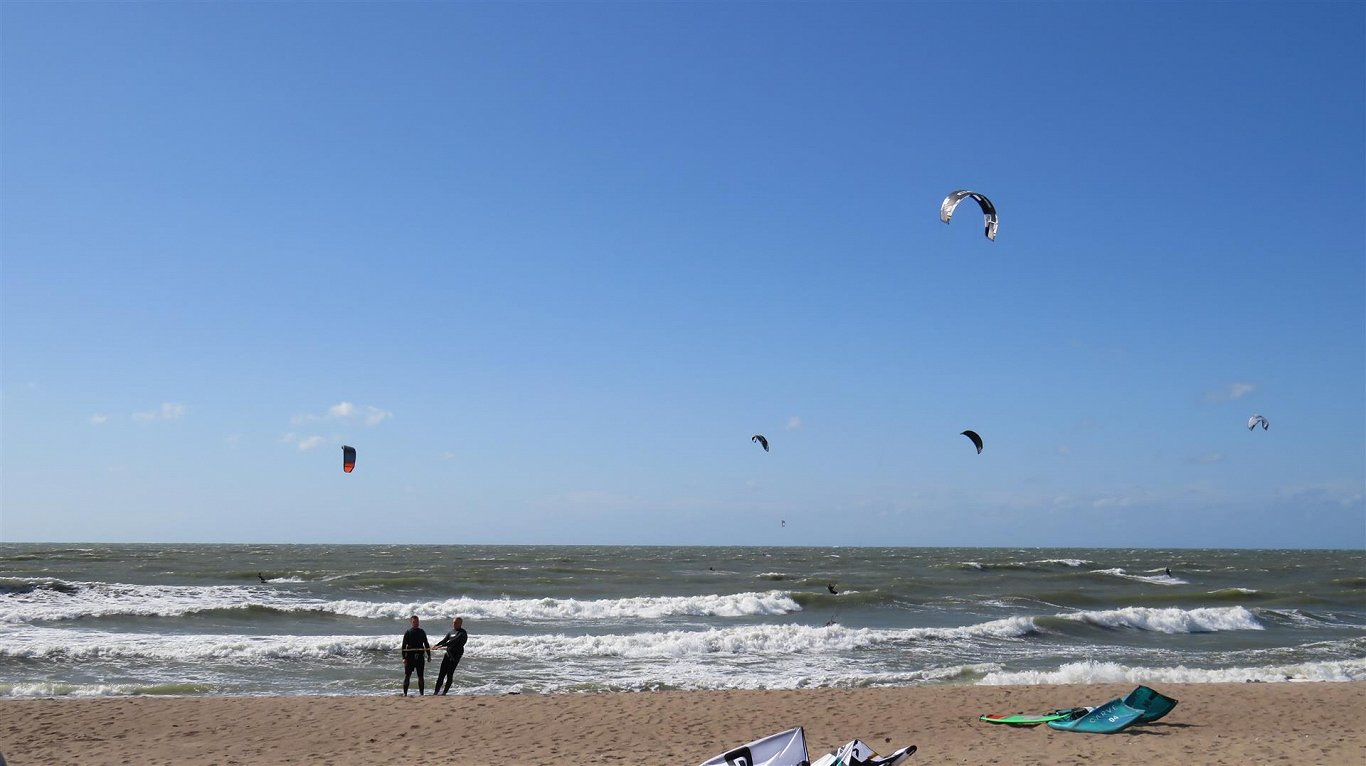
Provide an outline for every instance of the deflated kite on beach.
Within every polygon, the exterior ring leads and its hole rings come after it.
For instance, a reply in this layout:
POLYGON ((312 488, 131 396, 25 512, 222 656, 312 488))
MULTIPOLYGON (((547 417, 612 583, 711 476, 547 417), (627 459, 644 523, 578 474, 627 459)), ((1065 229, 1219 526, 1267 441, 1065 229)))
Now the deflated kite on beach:
POLYGON ((809 758, 806 747, 803 727, 799 727, 777 733, 725 752, 704 762, 701 766, 808 766, 809 758))
POLYGON ((882 757, 863 741, 856 739, 847 743, 838 750, 825 756, 811 764, 811 766, 899 766, 907 761, 918 749, 915 745, 908 746, 882 757))
POLYGON ((1099 707, 1077 707, 1061 709, 1038 715, 1003 715, 995 714, 978 716, 980 721, 1019 727, 1026 727, 1046 723, 1053 729, 1094 733, 1114 733, 1132 725, 1153 722, 1167 715, 1177 704, 1177 700, 1162 694, 1146 686, 1140 685, 1123 698, 1117 698, 1099 707))

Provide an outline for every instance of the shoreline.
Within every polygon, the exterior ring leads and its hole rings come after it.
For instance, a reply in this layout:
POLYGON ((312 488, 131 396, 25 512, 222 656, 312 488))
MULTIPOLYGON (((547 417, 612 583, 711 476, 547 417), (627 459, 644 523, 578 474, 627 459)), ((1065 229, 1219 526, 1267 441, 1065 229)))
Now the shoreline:
POLYGON ((1366 682, 1347 682, 1163 684, 1154 688, 1181 701, 1163 720, 1112 735, 1077 734, 1040 727, 1015 728, 978 722, 978 714, 1034 713, 1077 705, 1097 705, 1128 692, 1133 685, 948 686, 760 691, 627 692, 539 695, 365 696, 253 697, 129 697, 0 699, 0 752, 11 766, 78 761, 82 764, 370 764, 411 759, 448 764, 478 764, 514 758, 538 763, 694 765, 737 745, 795 726, 804 726, 811 759, 857 737, 886 753, 913 743, 920 749, 910 763, 1003 764, 1063 764, 1141 762, 1227 765, 1280 762, 1299 764, 1366 764, 1366 682))

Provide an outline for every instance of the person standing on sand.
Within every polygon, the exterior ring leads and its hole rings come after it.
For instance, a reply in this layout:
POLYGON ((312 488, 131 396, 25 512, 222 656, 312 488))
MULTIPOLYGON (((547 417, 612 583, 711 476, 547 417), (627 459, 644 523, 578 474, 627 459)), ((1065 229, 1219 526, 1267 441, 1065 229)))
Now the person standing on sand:
POLYGON ((403 634, 402 651, 404 666, 403 696, 408 695, 411 674, 416 673, 420 697, 425 693, 424 673, 425 665, 425 660, 430 660, 431 656, 430 646, 424 630, 419 627, 419 618, 415 615, 410 617, 411 627, 403 634))
POLYGON ((464 647, 468 638, 467 633, 462 626, 464 620, 460 617, 455 617, 452 623, 452 630, 432 648, 445 647, 446 652, 440 667, 438 677, 434 686, 434 694, 447 695, 453 679, 453 674, 463 655, 464 647), (444 690, 442 684, 444 678, 445 684, 444 690))

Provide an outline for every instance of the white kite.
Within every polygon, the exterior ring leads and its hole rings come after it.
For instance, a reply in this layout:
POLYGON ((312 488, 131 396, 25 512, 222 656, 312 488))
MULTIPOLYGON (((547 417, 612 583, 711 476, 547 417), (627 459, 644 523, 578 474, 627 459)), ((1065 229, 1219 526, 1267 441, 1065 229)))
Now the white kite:
POLYGON ((856 739, 847 743, 836 752, 828 754, 810 765, 813 766, 899 766, 907 761, 916 751, 917 747, 913 745, 898 750, 887 756, 880 756, 868 745, 860 740, 856 739))
POLYGON ((1247 425, 1249 430, 1254 430, 1256 425, 1260 424, 1265 431, 1269 428, 1269 423, 1266 418, 1259 414, 1255 414, 1249 418, 1247 425))
POLYGON ((809 758, 806 747, 803 728, 797 727, 749 743, 716 756, 704 762, 701 766, 808 766, 809 758))
POLYGON ((945 225, 949 223, 959 203, 963 200, 970 197, 976 201, 982 210, 984 218, 984 234, 990 240, 995 241, 998 228, 998 217, 993 203, 982 194, 968 190, 959 190, 951 193, 941 202, 940 219, 945 225))

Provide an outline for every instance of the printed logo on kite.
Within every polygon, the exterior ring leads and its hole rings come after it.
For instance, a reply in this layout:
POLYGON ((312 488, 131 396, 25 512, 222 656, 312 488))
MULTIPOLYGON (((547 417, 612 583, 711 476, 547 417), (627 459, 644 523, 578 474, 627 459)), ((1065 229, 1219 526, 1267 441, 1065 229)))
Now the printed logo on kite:
POLYGON ((354 447, 342 445, 343 455, 343 461, 342 468, 345 473, 351 473, 355 467, 356 459, 356 450, 354 447))

